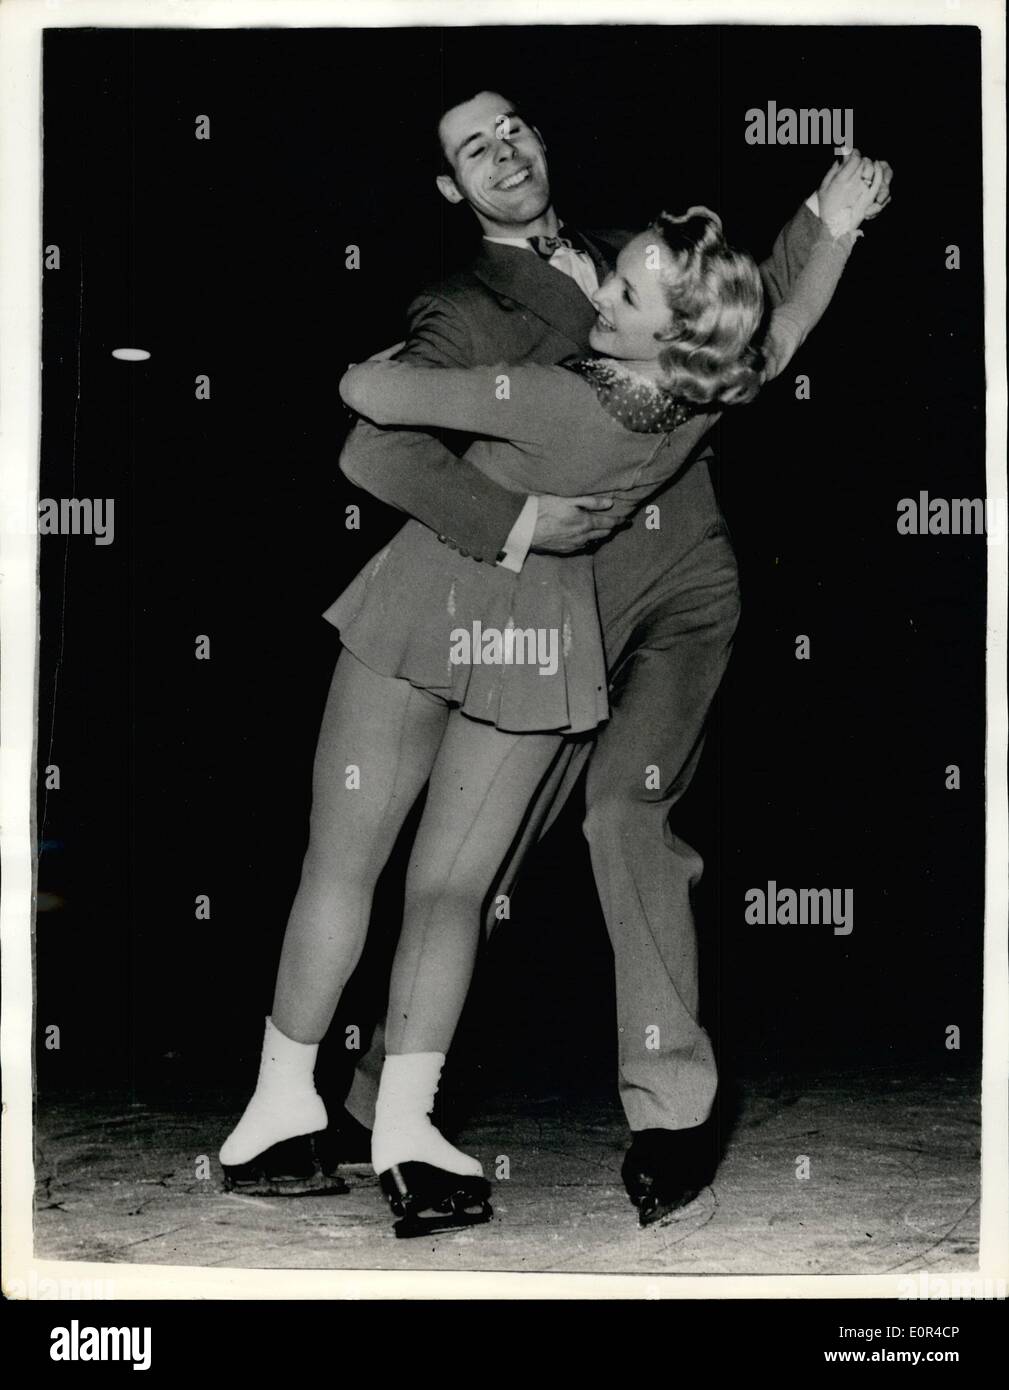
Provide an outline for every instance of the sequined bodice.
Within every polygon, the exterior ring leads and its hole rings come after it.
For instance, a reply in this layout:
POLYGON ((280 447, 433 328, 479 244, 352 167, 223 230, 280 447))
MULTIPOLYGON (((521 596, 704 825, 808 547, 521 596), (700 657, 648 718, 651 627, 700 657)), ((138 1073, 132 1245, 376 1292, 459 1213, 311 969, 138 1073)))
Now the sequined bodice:
POLYGON ((567 359, 562 365, 582 377, 591 385, 604 409, 630 431, 644 433, 667 433, 679 427, 703 408, 678 397, 656 383, 620 367, 610 360, 591 357, 567 359))

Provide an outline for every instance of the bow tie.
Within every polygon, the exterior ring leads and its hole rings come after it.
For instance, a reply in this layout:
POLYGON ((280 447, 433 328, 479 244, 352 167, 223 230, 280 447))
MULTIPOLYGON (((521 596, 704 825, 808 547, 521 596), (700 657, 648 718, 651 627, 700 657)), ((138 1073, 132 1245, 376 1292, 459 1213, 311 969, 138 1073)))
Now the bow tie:
POLYGON ((529 239, 529 243, 537 254, 548 262, 555 252, 563 246, 573 250, 575 249, 571 240, 562 236, 534 236, 529 239))

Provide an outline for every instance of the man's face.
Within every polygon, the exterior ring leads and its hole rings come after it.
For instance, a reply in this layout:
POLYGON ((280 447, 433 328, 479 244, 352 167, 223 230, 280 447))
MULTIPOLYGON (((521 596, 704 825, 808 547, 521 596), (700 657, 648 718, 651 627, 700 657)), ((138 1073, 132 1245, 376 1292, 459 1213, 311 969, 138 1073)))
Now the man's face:
POLYGON ((607 356, 627 360, 647 361, 656 359, 665 343, 655 336, 667 334, 671 326, 672 315, 665 296, 662 279, 675 275, 675 269, 666 249, 658 245, 658 233, 646 231, 633 238, 619 253, 615 268, 592 297, 598 316, 590 332, 589 343, 593 349, 607 356))
POLYGON ((454 176, 438 176, 438 187, 450 202, 465 201, 472 207, 485 232, 505 234, 539 218, 551 204, 545 149, 537 131, 527 123, 499 93, 484 92, 445 113, 439 125, 439 137, 454 176))

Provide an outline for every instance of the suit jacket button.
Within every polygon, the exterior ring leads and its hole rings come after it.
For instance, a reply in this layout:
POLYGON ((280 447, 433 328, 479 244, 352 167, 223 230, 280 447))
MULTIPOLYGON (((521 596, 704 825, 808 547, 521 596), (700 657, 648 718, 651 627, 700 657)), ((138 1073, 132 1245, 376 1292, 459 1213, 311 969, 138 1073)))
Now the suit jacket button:
POLYGON ((469 552, 463 548, 459 547, 459 554, 463 557, 469 558, 469 552))

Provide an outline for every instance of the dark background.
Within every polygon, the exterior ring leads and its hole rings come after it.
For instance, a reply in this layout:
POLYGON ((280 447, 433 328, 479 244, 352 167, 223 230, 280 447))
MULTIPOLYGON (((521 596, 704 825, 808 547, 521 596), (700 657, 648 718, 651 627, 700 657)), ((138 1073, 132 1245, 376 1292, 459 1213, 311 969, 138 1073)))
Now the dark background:
MULTIPOLYGON (((794 367, 812 378, 811 400, 795 401, 792 373, 720 427, 718 487, 740 559, 745 613, 700 770, 676 823, 707 860, 700 896, 706 1017, 730 1079, 751 1069, 966 1067, 979 1056, 983 896, 985 541, 897 535, 896 506, 902 496, 984 496, 979 46, 974 29, 571 28, 371 31, 48 31, 44 46, 44 242, 61 246, 61 269, 44 274, 42 497, 115 497, 115 543, 42 538, 39 764, 60 766, 61 789, 38 794, 39 891, 48 894, 37 925, 37 1056, 40 1094, 66 1084, 178 1090, 206 1081, 250 1090, 284 925, 306 845, 310 759, 339 638, 319 615, 401 520, 343 480, 336 463, 347 423, 335 388, 344 365, 399 338, 412 292, 467 256, 473 219, 437 197, 432 133, 444 95, 465 74, 530 102, 546 134, 558 210, 573 225, 631 225, 699 201, 720 210, 731 239, 759 254, 827 169, 829 149, 745 144, 747 107, 854 107, 856 145, 894 165, 893 205, 858 244, 836 301, 794 367), (743 893, 772 878, 781 886, 854 888, 854 931, 746 925, 743 893), (144 346, 153 356, 139 366, 112 359, 114 346, 144 346), (344 506, 362 505, 362 531, 345 530, 344 506), (795 661, 795 634, 811 636, 812 661, 795 661), (196 634, 210 635, 212 660, 194 660, 196 634), (962 1028, 962 1052, 945 1050, 946 1025, 962 1028), (962 790, 944 789, 946 764, 960 765, 962 790), (213 901, 208 923, 193 918, 198 893, 213 901), (194 399, 198 373, 211 376, 211 400, 194 399), (50 1023, 61 1026, 60 1051, 41 1045, 50 1023), (193 139, 198 114, 210 116, 211 140, 193 139), (347 245, 361 246, 361 269, 344 269, 347 245), (947 244, 960 246, 962 269, 945 269, 947 244)), ((455 1086, 487 1097, 503 1086, 546 1098, 587 1087, 616 1095, 612 963, 575 806, 537 851, 509 923, 491 941, 455 1049, 455 1086)), ((399 858, 380 893, 372 949, 337 1021, 365 1022, 395 934, 399 858)))

